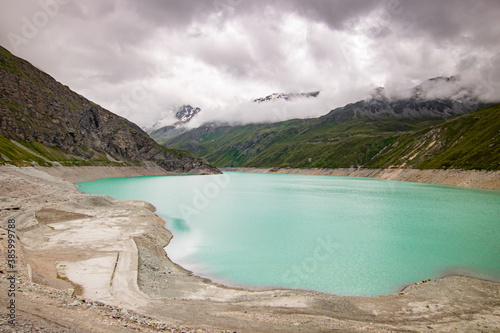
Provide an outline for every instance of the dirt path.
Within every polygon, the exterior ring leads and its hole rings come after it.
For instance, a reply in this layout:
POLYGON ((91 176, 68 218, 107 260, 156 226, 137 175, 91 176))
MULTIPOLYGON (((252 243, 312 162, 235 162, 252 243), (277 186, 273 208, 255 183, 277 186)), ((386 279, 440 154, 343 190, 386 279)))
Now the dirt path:
MULTIPOLYGON (((452 276, 413 285, 394 295, 374 297, 343 297, 311 292, 288 290, 249 291, 224 287, 195 276, 170 261, 163 250, 171 238, 170 232, 164 228, 151 205, 142 202, 120 201, 104 196, 81 195, 74 185, 40 169, 2 166, 0 170, 0 196, 6 207, 17 207, 8 203, 17 202, 20 210, 0 210, 0 252, 0 304, 2 316, 0 330, 16 332, 126 332, 130 331, 213 332, 329 332, 337 330, 349 332, 423 332, 427 331, 484 332, 500 331, 500 284, 466 277, 452 276), (17 326, 10 326, 6 321, 9 282, 5 258, 7 249, 6 223, 9 218, 15 218, 19 245, 18 262, 19 271, 16 298, 17 326)), ((53 172, 69 174, 73 171, 57 169, 53 172)))

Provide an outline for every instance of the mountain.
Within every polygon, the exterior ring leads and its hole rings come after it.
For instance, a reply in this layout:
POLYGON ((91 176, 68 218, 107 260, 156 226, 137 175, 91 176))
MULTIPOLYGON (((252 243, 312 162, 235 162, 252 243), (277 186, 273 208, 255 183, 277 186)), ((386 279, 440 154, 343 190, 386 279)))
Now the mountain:
POLYGON ((103 108, 79 95, 22 59, 16 57, 0 46, 0 163, 11 163, 19 165, 30 164, 34 162, 40 165, 139 165, 146 161, 155 162, 166 170, 177 172, 187 172, 195 170, 201 173, 218 173, 218 170, 202 160, 187 152, 160 146, 135 124, 103 108))
MULTIPOLYGON (((335 109, 322 117, 302 120, 298 119, 269 124, 254 124, 242 126, 232 126, 220 124, 206 124, 174 138, 167 139, 163 143, 177 148, 188 149, 218 166, 271 167, 306 167, 331 168, 360 166, 371 167, 390 166, 380 159, 371 161, 387 147, 398 144, 407 135, 413 135, 433 128, 459 116, 475 111, 484 106, 474 95, 471 89, 462 86, 456 77, 431 79, 415 87, 401 96, 387 96, 383 88, 376 89, 370 98, 335 109)), ((482 141, 488 139, 481 136, 482 141)), ((474 168, 473 164, 467 168, 474 168)), ((448 142, 445 148, 452 143, 448 142)))
POLYGON ((152 127, 146 130, 151 133, 155 131, 164 127, 171 126, 176 126, 188 123, 191 120, 202 110, 198 107, 193 107, 190 105, 184 105, 177 109, 172 109, 162 118, 155 123, 152 127), (175 113, 175 115, 172 114, 175 113))
POLYGON ((175 117, 179 120, 173 125, 178 124, 184 124, 188 122, 202 110, 198 107, 194 108, 192 106, 188 105, 183 105, 176 114, 175 117))
POLYGON ((291 120, 283 122, 270 124, 253 124, 241 126, 221 126, 217 124, 207 124, 199 128, 194 129, 174 138, 167 139, 165 143, 174 147, 190 150, 203 157, 216 166, 247 167, 305 167, 332 168, 358 166, 364 165, 368 161, 382 149, 394 141, 401 131, 415 131, 424 129, 428 126, 441 123, 441 118, 427 118, 417 121, 408 119, 378 118, 372 118, 360 119, 356 118, 341 123, 331 122, 324 124, 321 119, 299 120, 291 120))
MULTIPOLYGON (((194 118, 201 110, 199 107, 194 108, 189 105, 184 105, 176 111, 175 117, 176 121, 168 120, 172 118, 170 114, 156 122, 154 126, 146 131, 152 138, 158 142, 162 142, 166 140, 181 135, 189 130, 184 125, 194 118)), ((252 101, 254 103, 268 103, 278 101, 278 100, 293 101, 306 98, 316 98, 320 92, 316 91, 317 92, 299 93, 274 93, 262 98, 257 98, 252 101)))
POLYGON ((320 90, 315 92, 303 93, 292 93, 288 94, 284 93, 274 93, 265 97, 261 98, 257 98, 252 101, 258 103, 267 102, 272 102, 278 100, 283 99, 287 101, 290 101, 303 98, 315 98, 320 94, 320 90))
POLYGON ((187 129, 183 126, 192 120, 202 110, 198 107, 193 107, 189 105, 184 105, 175 111, 175 121, 169 121, 168 118, 169 117, 161 119, 151 128, 146 131, 151 137, 157 141, 163 140, 172 137, 177 136, 187 131, 187 129))
POLYGON ((464 86, 457 77, 437 77, 426 81, 408 91, 399 92, 399 95, 387 96, 384 88, 382 87, 375 89, 370 98, 338 108, 333 110, 323 118, 325 122, 333 121, 340 122, 351 119, 356 117, 389 116, 400 118, 410 118, 433 117, 447 119, 477 110, 482 104, 471 88, 464 86))

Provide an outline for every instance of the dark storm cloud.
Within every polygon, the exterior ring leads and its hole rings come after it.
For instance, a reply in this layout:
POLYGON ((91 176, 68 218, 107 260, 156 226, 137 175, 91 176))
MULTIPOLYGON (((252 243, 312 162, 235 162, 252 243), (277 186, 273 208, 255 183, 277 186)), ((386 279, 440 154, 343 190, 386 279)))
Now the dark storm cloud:
POLYGON ((385 4, 379 1, 367 0, 352 0, 348 1, 338 0, 318 0, 306 1, 294 0, 292 1, 279 1, 279 6, 284 6, 289 8, 298 14, 313 20, 324 22, 334 29, 341 30, 345 28, 347 22, 351 20, 359 18, 384 5, 385 4))
POLYGON ((164 0, 160 1, 156 0, 145 0, 139 1, 131 0, 127 0, 126 3, 130 10, 138 13, 149 21, 159 26, 174 27, 184 27, 190 25, 193 21, 201 19, 214 12, 217 8, 213 5, 213 1, 185 0, 164 0))
POLYGON ((401 5, 402 10, 400 15, 393 15, 394 21, 398 23, 408 37, 422 35, 428 36, 432 41, 439 42, 454 41, 459 43, 461 38, 469 38, 471 42, 479 46, 492 45, 500 40, 499 26, 496 22, 500 13, 500 2, 496 0, 484 0, 478 1, 456 0, 439 1, 427 0, 414 1, 402 0, 401 5))
MULTIPOLYGON (((360 16, 366 14, 375 8, 381 5, 381 1, 369 0, 310 0, 306 1, 302 0, 255 0, 251 1, 237 0, 216 0, 210 1, 188 0, 167 0, 163 1, 151 0, 138 1, 128 0, 127 3, 130 8, 160 25, 173 26, 179 26, 188 25, 197 20, 202 20, 211 14, 216 13, 228 13, 232 15, 242 15, 262 13, 268 5, 284 12, 292 11, 298 14, 312 19, 327 22, 332 28, 341 29, 344 22, 350 18, 360 16)), ((387 5, 393 0, 386 1, 387 5)))
POLYGON ((500 42, 500 1, 494 0, 308 0, 208 0, 142 0, 32 0, 20 1, 0 0, 0 43, 18 55, 28 60, 79 92, 114 111, 146 126, 157 120, 172 106, 190 104, 203 107, 203 119, 231 118, 241 122, 273 120, 321 115, 331 109, 367 96, 377 86, 385 86, 389 89, 408 88, 431 77, 459 74, 470 83, 480 87, 491 98, 500 96, 499 46, 500 42), (248 101, 275 92, 296 92, 322 90, 318 102, 287 106, 254 108, 248 101), (37 30, 27 35, 29 23, 37 30), (52 3, 52 12, 45 9, 52 3), (40 21, 44 14, 47 22, 40 21))
MULTIPOLYGON (((392 2, 400 2, 396 0, 388 0, 384 2, 372 0, 311 0, 307 1, 301 0, 255 0, 251 1, 237 0, 216 0, 210 1, 188 0, 167 0, 163 1, 151 0, 136 1, 132 0, 126 0, 122 2, 128 9, 137 13, 153 25, 177 29, 182 29, 196 22, 201 22, 211 15, 216 14, 228 18, 262 14, 267 8, 271 7, 284 14, 291 12, 311 20, 327 23, 330 28, 341 30, 345 28, 346 22, 359 18, 377 8, 396 6, 392 2)), ((92 10, 93 15, 106 14, 115 5, 107 3, 100 3, 99 7, 92 10)), ((82 4, 79 6, 87 6, 82 4)))

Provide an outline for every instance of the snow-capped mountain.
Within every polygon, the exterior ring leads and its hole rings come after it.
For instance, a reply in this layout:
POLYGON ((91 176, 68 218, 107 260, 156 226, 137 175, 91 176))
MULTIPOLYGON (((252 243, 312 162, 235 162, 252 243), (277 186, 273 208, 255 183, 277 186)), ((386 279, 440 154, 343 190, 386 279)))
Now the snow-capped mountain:
POLYGON ((320 91, 314 91, 316 92, 300 93, 288 93, 290 94, 282 93, 274 93, 265 97, 259 98, 254 99, 253 102, 259 103, 266 102, 270 102, 282 99, 288 101, 290 101, 303 98, 316 98, 320 93, 320 91))
MULTIPOLYGON (((486 110, 491 104, 479 99, 474 87, 469 86, 456 77, 437 77, 423 82, 405 91, 390 93, 383 88, 377 88, 365 99, 339 107, 320 117, 267 123, 243 124, 206 123, 177 136, 163 141, 167 146, 188 150, 218 165, 241 167, 299 167, 344 168, 356 166, 380 167, 421 165, 426 167, 433 165, 439 168, 453 166, 471 168, 481 165, 485 168, 498 168, 498 159, 493 158, 495 146, 493 139, 498 130, 493 126, 499 122, 494 119, 498 105, 486 110), (478 110, 478 115, 465 115, 478 110), (461 157, 463 153, 469 156, 466 160, 461 157)), ((263 107, 255 104, 254 108, 263 107)))
MULTIPOLYGON (((398 118, 419 118, 426 117, 447 119, 477 110, 479 106, 483 105, 472 87, 465 85, 457 75, 449 77, 438 77, 426 80, 410 89, 402 90, 390 93, 383 87, 375 88, 368 98, 332 110, 328 113, 318 118, 322 122, 327 123, 333 121, 338 123, 359 117, 377 117, 388 116, 398 118)), ((188 131, 184 125, 199 113, 200 109, 187 105, 175 111, 175 120, 148 133, 160 142, 188 131)), ((291 102, 317 98, 320 91, 303 93, 276 93, 252 100, 249 104, 258 103, 271 104, 280 101, 291 102)), ((247 111, 252 109, 250 104, 250 108, 242 109, 247 111)))
POLYGON ((198 107, 193 107, 190 105, 184 105, 179 108, 175 109, 171 109, 164 117, 159 120, 150 128, 145 130, 151 137, 155 139, 172 137, 181 134, 187 130, 182 126, 186 124, 194 118, 202 110, 198 107))
POLYGON ((146 128, 145 131, 149 133, 167 126, 176 126, 188 123, 192 119, 202 110, 198 107, 193 107, 190 105, 184 105, 178 108, 172 108, 163 115, 163 117, 156 121, 154 125, 149 128, 146 128))
POLYGON ((193 107, 189 105, 183 105, 175 115, 175 116, 178 120, 174 125, 185 124, 198 114, 201 110, 199 107, 193 107))

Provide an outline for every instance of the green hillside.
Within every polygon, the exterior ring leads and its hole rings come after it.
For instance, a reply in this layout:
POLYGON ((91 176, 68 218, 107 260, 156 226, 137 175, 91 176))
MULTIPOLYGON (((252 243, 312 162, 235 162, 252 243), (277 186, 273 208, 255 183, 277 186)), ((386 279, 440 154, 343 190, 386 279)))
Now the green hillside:
POLYGON ((499 169, 500 158, 498 140, 500 127, 499 104, 489 108, 461 116, 445 122, 442 118, 399 118, 391 116, 373 117, 359 117, 340 122, 324 117, 306 120, 293 120, 279 123, 241 126, 221 126, 207 125, 190 131, 174 138, 167 139, 163 143, 176 148, 189 150, 219 167, 306 167, 322 168, 361 167, 376 168, 401 166, 402 167, 427 168, 499 169))
POLYGON ((458 169, 473 169, 496 170, 500 169, 500 104, 466 115, 463 115, 427 130, 423 130, 417 133, 401 137, 385 149, 368 163, 368 167, 378 167, 399 166, 423 169, 451 168, 458 169))
POLYGON ((206 159, 217 166, 268 167, 304 167, 331 168, 361 166, 369 162, 380 150, 396 141, 401 134, 410 131, 417 131, 442 122, 442 118, 427 118, 415 119, 387 117, 370 117, 353 119, 339 123, 333 121, 325 123, 323 118, 304 120, 292 120, 273 124, 251 125, 232 127, 228 126, 220 127, 204 127, 196 129, 177 137, 165 141, 164 144, 181 149, 186 149, 206 159))

